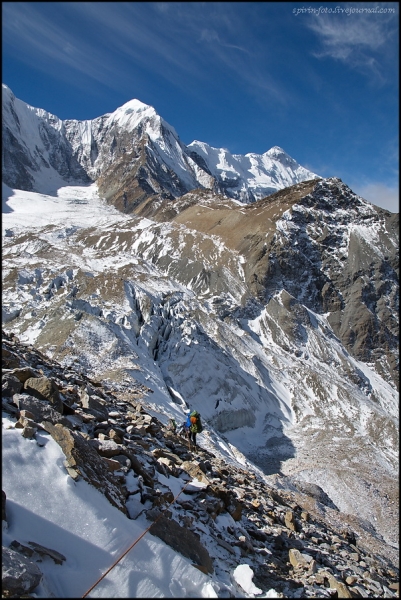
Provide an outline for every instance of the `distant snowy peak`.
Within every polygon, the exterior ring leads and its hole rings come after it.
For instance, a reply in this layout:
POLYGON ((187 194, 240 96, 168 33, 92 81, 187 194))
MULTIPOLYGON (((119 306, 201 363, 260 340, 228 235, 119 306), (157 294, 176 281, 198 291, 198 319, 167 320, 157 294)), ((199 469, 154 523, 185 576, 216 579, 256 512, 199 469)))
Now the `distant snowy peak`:
POLYGON ((281 147, 277 146, 273 146, 270 150, 268 150, 265 154, 275 158, 287 157, 290 158, 289 156, 281 147))
POLYGON ((187 146, 181 141, 175 129, 162 118, 153 107, 134 98, 112 112, 91 120, 62 120, 42 109, 34 108, 16 98, 10 89, 3 83, 3 181, 12 188, 51 193, 66 184, 79 184, 97 181, 101 195, 120 209, 128 212, 151 197, 174 199, 194 189, 205 188, 246 203, 252 202, 292 185, 317 176, 300 165, 276 145, 264 154, 232 155, 227 149, 210 147, 207 143, 196 141, 187 146))
POLYGON ((225 148, 214 148, 203 142, 195 141, 188 145, 191 157, 215 177, 218 183, 218 191, 238 200, 249 203, 269 195, 284 188, 306 180, 318 178, 319 176, 303 167, 287 154, 282 148, 275 146, 263 154, 249 153, 245 155, 232 154, 225 148))

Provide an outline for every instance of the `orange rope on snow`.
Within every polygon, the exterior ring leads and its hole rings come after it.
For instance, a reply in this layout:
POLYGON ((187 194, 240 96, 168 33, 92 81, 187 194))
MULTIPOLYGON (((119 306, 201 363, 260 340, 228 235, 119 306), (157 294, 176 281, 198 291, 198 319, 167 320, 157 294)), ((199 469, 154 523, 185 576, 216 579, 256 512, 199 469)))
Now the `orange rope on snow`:
POLYGON ((155 520, 135 541, 112 565, 94 584, 82 597, 83 598, 87 597, 90 592, 99 584, 101 580, 103 580, 110 571, 121 561, 123 557, 127 555, 132 548, 143 538, 150 529, 160 518, 167 509, 168 507, 172 505, 192 480, 189 480, 175 497, 170 503, 158 516, 155 520))

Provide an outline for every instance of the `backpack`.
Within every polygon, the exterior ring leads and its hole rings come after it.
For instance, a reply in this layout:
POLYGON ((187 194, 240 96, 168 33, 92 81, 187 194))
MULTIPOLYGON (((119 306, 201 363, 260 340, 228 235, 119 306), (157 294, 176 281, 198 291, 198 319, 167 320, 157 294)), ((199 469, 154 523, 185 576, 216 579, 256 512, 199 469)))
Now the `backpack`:
POLYGON ((191 413, 190 417, 191 423, 191 430, 195 433, 200 433, 203 429, 200 418, 200 414, 195 410, 191 413))

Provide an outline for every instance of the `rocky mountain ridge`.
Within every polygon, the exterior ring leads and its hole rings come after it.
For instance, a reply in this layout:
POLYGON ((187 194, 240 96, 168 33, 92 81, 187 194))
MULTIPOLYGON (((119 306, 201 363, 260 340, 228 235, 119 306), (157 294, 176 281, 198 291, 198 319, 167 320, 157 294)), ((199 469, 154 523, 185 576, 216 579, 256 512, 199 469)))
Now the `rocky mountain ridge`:
POLYGON ((194 142, 187 147, 180 139, 175 130, 153 108, 137 100, 131 100, 112 113, 88 121, 62 120, 41 109, 36 109, 17 99, 8 87, 3 84, 3 181, 12 188, 52 193, 62 185, 86 183, 97 180, 100 195, 124 212, 130 213, 147 199, 165 198, 172 200, 196 188, 209 189, 244 202, 251 202, 289 185, 318 176, 299 165, 280 148, 275 147, 264 154, 231 155, 227 150, 213 148, 201 142, 194 142))
MULTIPOLYGON (((66 458, 64 468, 75 481, 82 477, 102 492, 115 507, 132 519, 145 512, 151 526, 149 534, 155 535, 192 561, 199 569, 220 581, 219 597, 236 597, 228 575, 243 556, 255 572, 254 581, 262 593, 273 589, 278 597, 398 597, 399 584, 396 552, 362 519, 341 513, 318 485, 297 484, 280 476, 272 483, 259 473, 225 461, 209 448, 207 431, 201 435, 201 447, 194 452, 183 438, 172 432, 155 415, 148 402, 150 390, 139 384, 127 394, 123 387, 91 379, 72 368, 65 368, 30 345, 22 344, 14 335, 3 332, 2 347, 3 372, 2 381, 2 407, 27 440, 34 440, 38 430, 47 431, 62 448, 66 458), (178 481, 187 488, 176 498, 166 482, 178 481), (217 526, 216 517, 226 513, 229 525, 222 528, 217 526), (137 481, 137 489, 126 489, 129 474, 137 481), (200 487, 188 485, 190 479, 200 481, 200 487)), ((6 597, 20 597, 21 592, 35 598, 36 588, 43 577, 40 571, 40 556, 50 557, 62 566, 68 558, 57 551, 26 540, 15 540, 9 548, 3 549, 3 592, 6 597)), ((3 493, 3 527, 7 527, 7 499, 3 493)))

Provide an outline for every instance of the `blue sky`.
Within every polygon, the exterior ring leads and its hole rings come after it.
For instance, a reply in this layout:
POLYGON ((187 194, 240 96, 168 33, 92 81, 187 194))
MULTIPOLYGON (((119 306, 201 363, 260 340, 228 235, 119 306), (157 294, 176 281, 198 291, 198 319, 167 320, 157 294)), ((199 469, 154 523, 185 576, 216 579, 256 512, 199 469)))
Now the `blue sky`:
POLYGON ((338 176, 355 191, 376 204, 398 213, 399 13, 398 3, 315 3, 225 2, 221 3, 61 2, 3 2, 2 7, 2 54, 3 80, 20 99, 33 106, 43 108, 63 119, 91 119, 112 111, 134 97, 155 107, 158 113, 173 126, 186 145, 196 139, 238 154, 263 153, 273 146, 280 146, 301 164, 323 177, 338 176))

